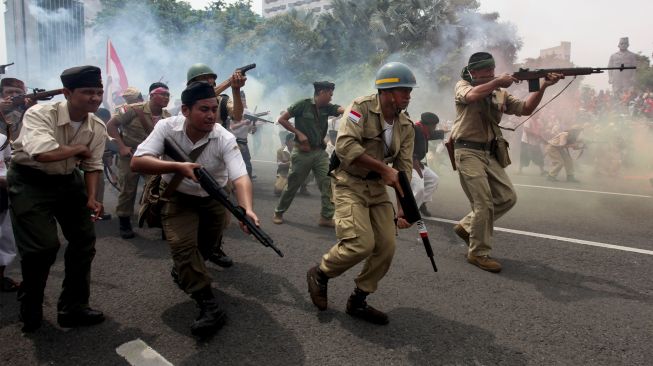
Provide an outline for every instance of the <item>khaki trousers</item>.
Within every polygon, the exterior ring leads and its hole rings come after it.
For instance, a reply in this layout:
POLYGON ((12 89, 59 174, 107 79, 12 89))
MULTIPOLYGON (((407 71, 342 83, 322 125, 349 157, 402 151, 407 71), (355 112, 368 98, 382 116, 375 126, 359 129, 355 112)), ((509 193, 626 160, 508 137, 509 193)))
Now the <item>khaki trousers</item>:
POLYGON ((120 192, 118 198, 118 203, 116 209, 116 215, 120 217, 131 217, 134 212, 134 204, 135 204, 139 180, 142 176, 146 182, 148 176, 133 172, 130 167, 131 157, 121 157, 118 159, 119 181, 120 192))
POLYGON ((174 265, 179 277, 180 286, 186 292, 190 294, 211 285, 211 279, 205 265, 205 258, 209 257, 216 246, 220 246, 220 241, 225 225, 225 208, 218 202, 210 197, 199 197, 176 192, 163 205, 161 211, 162 226, 169 244, 174 265))
MULTIPOLYGON (((365 259, 364 267, 355 281, 358 288, 369 293, 376 291, 379 282, 387 272, 391 264, 395 249, 395 241, 396 231, 394 219, 394 210, 383 183, 379 181, 370 181, 348 176, 343 181, 334 184, 333 195, 335 202, 335 213, 334 217, 338 242, 323 257, 319 268, 329 277, 336 277, 365 259)), ((339 176, 347 175, 342 171, 339 176)))
POLYGON ((552 167, 549 171, 549 176, 556 177, 560 171, 564 166, 567 176, 572 176, 574 173, 573 161, 567 148, 547 145, 546 149, 546 153, 547 157, 551 160, 552 167))
POLYGON ((460 148, 455 150, 455 159, 462 188, 469 199, 472 211, 459 222, 470 235, 470 246, 467 254, 477 256, 488 255, 492 248, 493 223, 502 216, 516 204, 516 195, 511 182, 505 171, 489 151, 460 148))

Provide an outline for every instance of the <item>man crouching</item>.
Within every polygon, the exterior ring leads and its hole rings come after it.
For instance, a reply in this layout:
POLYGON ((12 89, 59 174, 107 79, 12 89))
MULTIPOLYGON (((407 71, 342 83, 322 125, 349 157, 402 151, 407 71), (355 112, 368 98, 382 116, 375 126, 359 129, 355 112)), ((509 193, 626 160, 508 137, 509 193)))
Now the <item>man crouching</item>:
POLYGON ((161 192, 169 186, 177 187, 161 207, 162 226, 169 244, 174 264, 173 277, 181 289, 190 294, 200 307, 200 314, 191 327, 192 333, 199 336, 207 336, 215 332, 224 324, 225 314, 219 307, 211 288, 211 280, 204 262, 218 243, 224 229, 226 210, 219 202, 210 197, 197 182, 194 172, 195 168, 202 166, 208 170, 221 186, 226 185, 229 179, 233 182, 238 204, 246 209, 246 214, 258 225, 259 221, 252 209, 252 185, 234 136, 216 122, 218 105, 214 89, 206 82, 193 82, 182 93, 182 115, 169 118, 159 121, 150 135, 138 146, 131 163, 131 170, 146 174, 162 174, 161 192), (159 159, 164 153, 164 138, 173 139, 195 162, 177 162, 159 159))

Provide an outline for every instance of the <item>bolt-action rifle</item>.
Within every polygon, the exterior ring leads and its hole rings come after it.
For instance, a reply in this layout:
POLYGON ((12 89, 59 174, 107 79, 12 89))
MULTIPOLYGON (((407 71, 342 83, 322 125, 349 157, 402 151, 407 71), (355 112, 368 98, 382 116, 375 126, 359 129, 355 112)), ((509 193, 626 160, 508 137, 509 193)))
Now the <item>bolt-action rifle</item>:
POLYGON ((25 104, 27 99, 35 101, 51 100, 55 96, 63 93, 63 89, 56 89, 47 91, 44 89, 33 88, 33 93, 29 93, 16 96, 12 97, 12 103, 17 106, 25 104))
MULTIPOLYGON (((619 67, 593 68, 589 67, 567 68, 536 69, 532 70, 525 68, 521 68, 516 72, 511 75, 518 80, 528 80, 529 92, 535 92, 540 90, 540 83, 539 79, 546 78, 546 74, 553 73, 561 74, 565 76, 575 76, 602 73, 607 70, 617 70, 621 71, 631 69, 636 69, 636 66, 625 66, 623 64, 619 67)), ((496 79, 496 77, 489 77, 487 78, 477 78, 472 80, 472 86, 481 85, 496 79)))
MULTIPOLYGON (((242 223, 246 226, 251 234, 263 245, 272 249, 282 258, 284 254, 275 246, 273 240, 247 216, 244 208, 233 202, 229 196, 204 167, 194 169, 194 172, 201 186, 211 197, 219 202, 228 210, 242 223)), ((164 150, 166 155, 178 162, 192 162, 189 157, 179 146, 176 142, 169 138, 165 138, 164 143, 164 150)))

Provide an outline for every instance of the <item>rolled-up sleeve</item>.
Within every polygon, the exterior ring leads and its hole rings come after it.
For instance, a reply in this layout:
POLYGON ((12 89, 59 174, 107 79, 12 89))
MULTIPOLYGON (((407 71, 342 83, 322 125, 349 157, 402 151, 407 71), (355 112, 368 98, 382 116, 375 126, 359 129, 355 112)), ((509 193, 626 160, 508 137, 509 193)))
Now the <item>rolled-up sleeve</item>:
POLYGON ((336 142, 335 152, 341 162, 343 168, 345 168, 352 165, 353 161, 355 160, 365 152, 362 142, 363 127, 366 119, 366 114, 361 110, 360 105, 353 104, 348 108, 346 109, 344 114, 340 121, 340 125, 336 142), (355 117, 349 115, 353 112, 361 116, 356 122, 355 117))
POLYGON ((455 89, 455 103, 460 104, 468 104, 466 100, 466 96, 473 88, 473 87, 469 82, 462 80, 456 84, 455 89))
POLYGON ((242 155, 236 141, 236 138, 232 135, 227 137, 223 145, 222 150, 222 158, 225 163, 229 180, 234 181, 239 178, 243 176, 248 174, 242 155))
POLYGON ((106 128, 103 123, 95 122, 92 140, 89 145, 92 155, 91 159, 85 159, 80 162, 80 169, 86 172, 99 171, 103 171, 103 163, 102 158, 105 150, 105 146, 107 137, 106 128))
POLYGON ((60 144, 56 140, 54 132, 54 116, 41 113, 39 107, 27 109, 24 117, 21 132, 25 137, 20 139, 23 141, 23 151, 29 155, 32 159, 40 154, 49 152, 59 148, 60 144))

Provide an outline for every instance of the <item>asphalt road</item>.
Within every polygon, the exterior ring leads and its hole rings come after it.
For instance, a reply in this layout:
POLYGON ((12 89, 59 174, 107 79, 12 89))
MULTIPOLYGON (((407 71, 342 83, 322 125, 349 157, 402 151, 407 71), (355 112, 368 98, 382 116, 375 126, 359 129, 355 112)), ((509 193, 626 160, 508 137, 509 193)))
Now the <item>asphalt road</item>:
MULTIPOLYGON (((394 263, 377 292, 369 297, 370 304, 388 312, 391 323, 386 326, 374 326, 349 317, 343 310, 360 266, 329 282, 329 310, 319 313, 311 303, 306 290, 305 274, 336 241, 332 230, 316 227, 320 202, 314 185, 311 197, 298 197, 285 216, 285 225, 272 225, 271 218, 276 201, 271 191, 275 164, 255 162, 255 202, 264 227, 286 255, 283 259, 242 234, 233 223, 226 236, 225 249, 237 263, 227 270, 209 264, 217 297, 228 314, 228 324, 210 340, 199 341, 190 334, 189 326, 197 312, 193 301, 174 286, 169 274, 171 264, 168 249, 157 230, 139 229, 137 239, 123 240, 117 236, 117 220, 98 223, 97 255, 93 264, 91 305, 104 311, 108 319, 100 326, 78 329, 61 329, 56 323, 56 303, 63 275, 62 252, 52 270, 46 291, 45 324, 36 334, 21 335, 16 295, 0 293, 0 365, 129 365, 115 348, 139 338, 174 365, 540 365, 544 364, 650 365, 653 358, 651 343, 653 332, 653 189, 645 178, 617 181, 592 176, 587 169, 577 174, 582 183, 550 183, 528 170, 526 175, 511 175, 519 197, 516 207, 498 222, 496 226, 520 232, 495 231, 494 255, 505 266, 501 274, 491 274, 466 263, 464 244, 454 235, 450 221, 460 219, 470 208, 454 173, 440 167, 441 184, 429 206, 434 218, 426 221, 440 272, 434 273, 413 228, 400 231, 394 263), (645 253, 631 252, 628 248, 644 249, 645 253), (616 249, 595 245, 612 244, 616 249)), ((107 206, 111 212, 115 204, 115 193, 107 186, 107 206)), ((9 269, 9 275, 21 278, 16 261, 9 269)))

